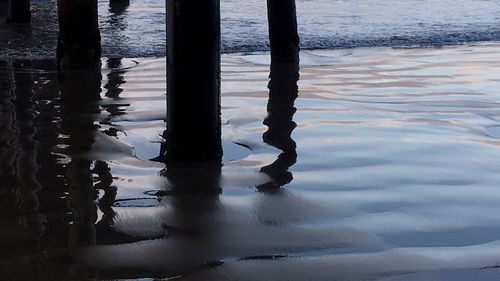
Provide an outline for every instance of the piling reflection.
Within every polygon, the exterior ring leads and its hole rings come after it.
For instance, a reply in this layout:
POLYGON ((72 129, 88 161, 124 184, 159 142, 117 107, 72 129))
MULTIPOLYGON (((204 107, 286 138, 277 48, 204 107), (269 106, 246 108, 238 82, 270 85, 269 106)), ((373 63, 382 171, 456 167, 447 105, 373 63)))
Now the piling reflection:
POLYGON ((16 63, 10 61, 6 65, 7 71, 2 73, 7 82, 8 86, 3 86, 1 94, 1 105, 0 119, 2 123, 0 134, 1 149, 0 162, 0 179, 2 183, 0 190, 1 197, 0 220, 3 229, 1 237, 0 248, 7 252, 7 256, 12 251, 21 251, 25 253, 35 252, 39 246, 39 239, 45 230, 44 217, 39 211, 40 203, 37 193, 42 188, 36 177, 38 171, 37 156, 37 143, 34 137, 36 132, 33 125, 35 121, 34 104, 31 100, 33 89, 33 78, 31 73, 12 72, 13 68, 19 67, 20 62, 16 63))
POLYGON ((95 189, 104 191, 104 195, 99 199, 98 206, 103 214, 102 218, 99 222, 100 225, 109 226, 113 224, 115 213, 112 206, 116 198, 117 192, 117 188, 113 185, 113 177, 110 170, 109 165, 104 161, 96 161, 93 169, 93 173, 97 174, 98 178, 98 182, 94 186, 95 189))
POLYGON ((17 148, 16 139, 17 133, 14 126, 15 120, 15 107, 13 102, 14 96, 13 97, 14 80, 13 73, 10 71, 11 65, 10 61, 1 66, 6 70, 0 73, 1 77, 0 81, 9 81, 6 83, 1 83, 0 94, 0 168, 2 184, 0 187, 0 211, 2 215, 2 224, 6 223, 12 217, 14 217, 15 211, 16 199, 15 192, 17 179, 16 178, 15 164, 16 160, 17 148))
POLYGON ((62 118, 63 130, 69 138, 69 150, 71 154, 71 161, 68 165, 68 168, 66 176, 70 194, 69 201, 69 205, 73 212, 73 224, 70 230, 69 247, 73 246, 78 247, 82 246, 95 245, 95 227, 97 207, 95 203, 97 196, 96 192, 93 186, 91 169, 92 161, 83 156, 89 152, 94 141, 94 131, 97 129, 94 124, 91 113, 100 111, 94 100, 99 100, 101 76, 100 72, 86 71, 87 72, 73 71, 66 71, 61 83, 62 113, 62 118), (85 84, 81 85, 82 79, 85 84))
MULTIPOLYGON (((219 196, 221 192, 221 163, 216 161, 196 162, 172 162, 167 163, 167 167, 163 174, 167 180, 168 186, 166 190, 170 193, 162 198, 162 203, 171 210, 163 216, 163 227, 167 234, 166 247, 175 251, 178 261, 166 263, 166 272, 171 274, 180 273, 187 274, 199 268, 218 260, 217 249, 220 245, 220 227, 220 205, 219 196)), ((170 253, 161 251, 162 256, 170 253)))
MULTIPOLYGON (((60 92, 61 98, 62 130, 68 137, 68 153, 71 158, 65 176, 69 192, 68 205, 72 212, 72 219, 68 239, 68 246, 70 252, 81 247, 96 245, 96 231, 95 224, 97 220, 97 193, 93 186, 93 181, 91 168, 92 160, 86 157, 94 142, 94 136, 97 129, 93 115, 100 111, 96 101, 100 99, 101 85, 101 71, 92 71, 68 70, 61 73, 60 92)), ((69 273, 69 279, 90 279, 96 277, 96 272, 79 265, 73 265, 69 273)))
POLYGON ((273 180, 257 187, 260 191, 272 191, 289 183, 293 180, 293 175, 288 169, 296 163, 297 156, 296 149, 296 144, 291 135, 296 126, 293 117, 296 111, 294 103, 298 95, 298 89, 297 82, 299 78, 299 66, 298 61, 294 63, 284 63, 272 62, 271 69, 269 86, 269 98, 267 106, 268 115, 263 123, 268 126, 268 130, 263 134, 263 141, 268 144, 281 150, 282 152, 272 164, 261 168, 261 172, 266 174, 273 180))
MULTIPOLYGON (((99 128, 98 121, 101 110, 99 103, 102 77, 100 71, 65 71, 58 75, 55 61, 0 61, 0 182, 0 226, 2 230, 0 236, 0 280, 78 280, 95 277, 96 271, 73 263, 69 256, 73 250, 102 243, 115 243, 120 237, 110 235, 114 213, 111 207, 116 195, 116 187, 112 186, 113 179, 106 162, 94 160, 89 154, 95 141, 95 135, 99 128), (96 227, 98 206, 103 215, 96 227), (97 239, 99 229, 105 238, 97 239), (98 190, 104 191, 102 198, 98 198, 98 190)), ((109 91, 118 92, 119 83, 111 84, 109 91)))
POLYGON ((123 76, 124 70, 120 69, 122 66, 122 58, 108 58, 106 61, 106 66, 109 70, 109 73, 107 75, 108 80, 104 87, 106 89, 105 96, 111 98, 115 98, 113 99, 119 98, 120 93, 124 90, 121 87, 121 85, 126 83, 123 76))
POLYGON ((169 185, 167 189, 169 194, 178 195, 191 195, 189 196, 204 195, 216 196, 221 193, 220 182, 220 176, 222 164, 217 161, 203 161, 199 162, 179 161, 168 161, 166 170, 161 173, 167 178, 169 185))
POLYGON ((2 184, 0 188, 0 227, 2 231, 0 238, 0 264, 7 264, 2 269, 0 279, 11 280, 46 280, 38 274, 49 269, 51 250, 65 244, 65 239, 60 239, 68 233, 64 222, 65 205, 61 189, 63 185, 59 177, 62 167, 56 163, 57 159, 53 152, 58 133, 57 126, 53 121, 57 119, 57 110, 54 110, 54 98, 57 94, 55 79, 51 79, 49 73, 55 69, 55 65, 50 66, 44 63, 26 60, 10 60, 0 62, 0 119, 2 124, 0 132, 1 151, 0 156, 0 180, 2 184))
POLYGON ((147 137, 163 130, 163 115, 145 114, 149 110, 165 110, 151 103, 164 98, 164 88, 158 87, 152 100, 149 92, 144 93, 144 86, 164 78, 163 71, 152 81, 147 69, 164 63, 150 60, 125 74, 119 58, 105 63, 112 68, 99 72, 65 72, 59 77, 55 69, 48 71, 12 69, 0 64, 0 75, 9 79, 0 80, 2 110, 0 116, 5 128, 0 134, 1 144, 10 148, 2 151, 1 179, 12 184, 0 186, 2 202, 0 220, 0 280, 51 280, 171 278, 202 280, 205 273, 236 262, 285 260, 292 255, 328 249, 356 247, 373 240, 370 236, 350 227, 308 223, 337 211, 330 204, 324 206, 307 197, 279 188, 293 180, 289 169, 296 161, 296 146, 291 137, 295 124, 292 120, 297 89, 298 66, 273 64, 270 84, 269 115, 264 122, 270 128, 263 136, 264 141, 283 151, 274 163, 261 169, 272 178, 272 182, 258 187, 260 192, 253 192, 252 187, 266 179, 252 167, 248 169, 251 184, 227 184, 227 176, 243 170, 232 162, 223 167, 218 161, 171 161, 159 164, 130 152, 127 140, 138 140, 134 145, 157 149, 159 144, 147 143, 147 137), (21 224, 17 190, 33 190, 39 205, 31 199, 30 211, 40 216, 42 229, 33 227, 31 215, 28 224, 21 224), (19 182, 16 165, 21 147, 36 155, 34 164, 28 159, 24 186, 19 182), (33 87, 22 90, 30 93, 23 99, 23 109, 17 107, 13 89, 23 80, 33 87), (127 80, 126 92, 120 91, 127 80), (29 71, 32 76, 18 74, 29 71), (24 124, 16 121, 22 116, 24 124))
POLYGON ((37 192, 42 188, 35 175, 38 173, 37 154, 35 135, 36 132, 34 124, 36 115, 35 104, 32 99, 33 89, 33 78, 31 73, 14 73, 14 79, 22 81, 15 84, 13 91, 14 100, 14 104, 16 111, 16 119, 14 123, 14 128, 17 132, 17 139, 16 139, 18 154, 17 152, 15 166, 17 177, 17 189, 16 193, 18 200, 17 207, 22 215, 21 224, 28 229, 29 229, 37 236, 44 232, 43 218, 39 211, 39 201, 37 192))
MULTIPOLYGON (((122 62, 122 58, 108 58, 106 61, 106 66, 109 72, 106 74, 107 80, 103 87, 105 91, 104 93, 105 97, 115 100, 120 100, 120 95, 123 91, 123 86, 126 82, 124 75, 127 70, 123 68, 122 62)), ((113 119, 113 117, 125 114, 121 104, 116 104, 112 102, 103 106, 110 114, 108 119, 113 119)), ((116 136, 117 132, 110 128, 111 129, 106 130, 105 133, 112 136, 116 136)))

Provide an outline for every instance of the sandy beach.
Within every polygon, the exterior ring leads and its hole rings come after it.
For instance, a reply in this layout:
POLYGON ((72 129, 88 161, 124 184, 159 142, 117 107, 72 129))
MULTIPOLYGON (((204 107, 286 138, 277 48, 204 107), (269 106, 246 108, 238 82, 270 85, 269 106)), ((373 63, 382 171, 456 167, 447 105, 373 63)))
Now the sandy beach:
POLYGON ((222 170, 168 165, 151 160, 159 156, 165 124, 165 58, 103 59, 102 78, 95 81, 102 100, 96 103, 87 103, 76 109, 60 101, 54 61, 48 60, 0 60, 1 134, 1 173, 4 184, 1 190, 0 280, 73 280, 76 276, 100 280, 287 280, 478 280, 496 280, 500 258, 499 191, 500 128, 499 77, 500 43, 478 43, 438 48, 368 48, 302 51, 299 87, 293 119, 297 126, 286 141, 296 142, 296 151, 283 151, 277 143, 266 143, 263 136, 273 124, 263 124, 268 112, 269 55, 265 53, 224 55, 222 62, 222 107, 224 159, 222 170), (223 190, 219 196, 201 197, 179 197, 169 193, 176 184, 196 184, 200 177, 223 190), (284 186, 272 193, 263 187, 271 182, 284 186))

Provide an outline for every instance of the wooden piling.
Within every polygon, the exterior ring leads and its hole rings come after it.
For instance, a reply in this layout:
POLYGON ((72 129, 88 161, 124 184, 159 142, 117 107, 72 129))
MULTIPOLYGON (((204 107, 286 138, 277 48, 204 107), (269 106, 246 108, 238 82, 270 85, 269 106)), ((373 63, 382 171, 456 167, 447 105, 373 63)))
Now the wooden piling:
POLYGON ((130 0, 110 0, 109 2, 109 6, 111 7, 116 6, 129 6, 130 4, 130 0))
POLYGON ((61 69, 68 68, 84 69, 91 68, 100 68, 100 62, 101 53, 100 34, 98 24, 98 19, 97 0, 58 0, 59 30, 57 53, 58 64, 61 69))
POLYGON ((295 0, 267 0, 268 18, 269 34, 271 53, 271 58, 272 62, 281 63, 291 63, 299 61, 299 42, 300 42, 297 29, 296 9, 295 0))
POLYGON ((260 192, 278 192, 279 188, 291 182, 294 177, 288 169, 297 162, 296 144, 291 135, 296 126, 293 117, 296 110, 294 103, 298 95, 297 82, 299 78, 299 38, 297 28, 297 24, 295 0, 267 0, 269 34, 271 53, 271 63, 269 89, 269 98, 267 107, 268 115, 263 123, 268 126, 268 130, 263 134, 263 142, 282 150, 276 161, 260 170, 273 180, 257 187, 260 192))
POLYGON ((167 124, 166 139, 167 143, 166 160, 204 160, 221 158, 222 152, 221 142, 220 73, 220 0, 172 0, 167 2, 167 124))
POLYGON ((115 14, 120 14, 124 12, 128 8, 130 4, 130 0, 110 0, 109 3, 109 9, 110 13, 115 14))
POLYGON ((31 19, 30 2, 30 0, 9 0, 8 3, 8 13, 7 22, 12 23, 29 23, 31 19))

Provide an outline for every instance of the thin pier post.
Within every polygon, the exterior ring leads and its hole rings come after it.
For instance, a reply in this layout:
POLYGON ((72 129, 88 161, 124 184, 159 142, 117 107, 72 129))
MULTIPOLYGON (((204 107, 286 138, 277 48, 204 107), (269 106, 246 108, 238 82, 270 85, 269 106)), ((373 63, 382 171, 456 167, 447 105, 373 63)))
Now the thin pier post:
POLYGON ((120 14, 122 13, 128 8, 130 4, 130 0, 110 0, 109 3, 109 11, 113 14, 120 14))
POLYGON ((267 0, 268 18, 269 34, 271 53, 271 61, 277 63, 293 63, 299 61, 299 42, 300 42, 297 29, 297 21, 295 0, 267 0))
POLYGON ((59 29, 59 33, 57 51, 57 58, 60 69, 70 68, 77 69, 100 68, 101 47, 100 40, 100 35, 98 23, 98 19, 97 0, 58 0, 59 29))
POLYGON ((7 22, 12 23, 29 23, 31 19, 30 2, 30 0, 8 0, 8 13, 7 22))
POLYGON ((129 6, 130 4, 130 0, 110 0, 109 2, 109 6, 111 7, 116 6, 129 6))
POLYGON ((222 152, 221 142, 220 71, 220 0, 168 0, 167 6, 167 105, 166 156, 166 160, 215 160, 221 158, 222 152))

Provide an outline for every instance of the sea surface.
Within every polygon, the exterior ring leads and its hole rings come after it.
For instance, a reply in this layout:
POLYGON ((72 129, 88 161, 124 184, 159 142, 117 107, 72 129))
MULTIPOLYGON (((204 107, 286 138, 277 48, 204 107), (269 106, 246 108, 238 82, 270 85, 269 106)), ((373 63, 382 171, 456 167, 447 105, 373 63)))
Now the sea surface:
MULTIPOLYGON (((500 41, 500 1, 496 0, 471 1, 467 0, 387 0, 383 1, 369 0, 296 0, 299 33, 302 49, 326 49, 381 46, 402 47, 437 46, 482 41, 500 41)), ((131 0, 131 6, 122 11, 109 8, 109 0, 99 0, 99 10, 106 54, 115 55, 126 49, 125 57, 141 57, 153 54, 164 55, 165 45, 165 19, 165 0, 131 0)), ((267 23, 266 0, 221 0, 221 13, 222 51, 226 53, 265 51, 269 50, 267 23)))
MULTIPOLYGON (((296 0, 299 33, 302 49, 328 49, 383 46, 396 47, 411 47, 452 45, 484 41, 500 41, 500 0, 387 0, 383 1, 369 0, 296 0)), ((130 0, 130 6, 110 5, 108 0, 98 0, 99 8, 99 22, 101 30, 104 57, 142 57, 165 56, 166 45, 165 0, 130 0)), ((57 5, 55 0, 32 0, 32 23, 30 27, 4 24, 0 26, 0 57, 40 57, 49 58, 54 56, 58 30, 57 17, 57 5)), ((242 53, 268 50, 266 0, 221 0, 222 52, 227 53, 242 53)))

